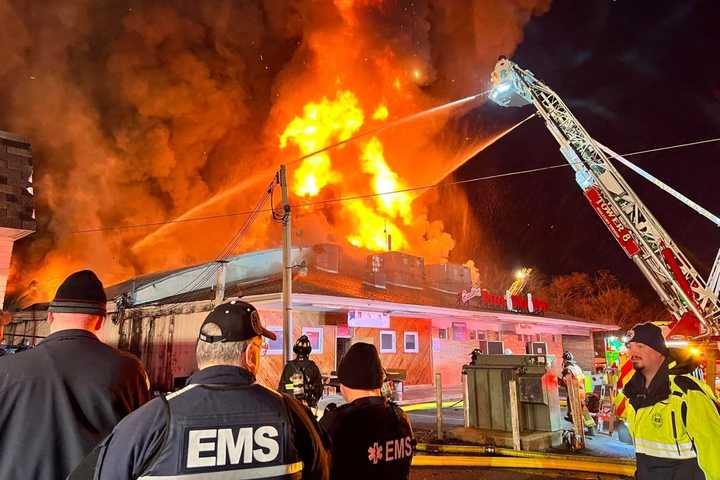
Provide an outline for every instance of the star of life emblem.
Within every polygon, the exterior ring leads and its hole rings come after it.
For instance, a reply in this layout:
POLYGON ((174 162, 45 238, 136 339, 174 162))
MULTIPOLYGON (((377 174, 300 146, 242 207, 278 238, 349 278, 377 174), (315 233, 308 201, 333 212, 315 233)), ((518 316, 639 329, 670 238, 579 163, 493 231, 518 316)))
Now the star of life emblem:
POLYGON ((372 446, 368 448, 368 459, 374 464, 376 464, 383 459, 383 447, 376 442, 372 446))

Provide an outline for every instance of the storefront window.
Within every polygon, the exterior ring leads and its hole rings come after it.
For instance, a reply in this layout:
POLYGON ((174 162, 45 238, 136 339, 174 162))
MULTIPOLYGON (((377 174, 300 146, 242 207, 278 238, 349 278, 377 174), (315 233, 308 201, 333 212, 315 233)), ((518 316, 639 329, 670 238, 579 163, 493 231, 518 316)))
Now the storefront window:
POLYGON ((467 332, 467 327, 465 322, 452 322, 452 326, 453 340, 458 341, 464 341, 468 339, 467 332))
POLYGON ((269 346, 268 347, 267 353, 271 355, 281 355, 283 352, 283 342, 284 336, 282 327, 267 326, 268 330, 272 331, 277 336, 276 340, 266 339, 269 346))
POLYGON ((418 340, 418 332, 404 332, 404 351, 407 353, 416 353, 419 351, 418 340))
POLYGON ((392 331, 380 331, 380 353, 396 353, 396 332, 392 331))

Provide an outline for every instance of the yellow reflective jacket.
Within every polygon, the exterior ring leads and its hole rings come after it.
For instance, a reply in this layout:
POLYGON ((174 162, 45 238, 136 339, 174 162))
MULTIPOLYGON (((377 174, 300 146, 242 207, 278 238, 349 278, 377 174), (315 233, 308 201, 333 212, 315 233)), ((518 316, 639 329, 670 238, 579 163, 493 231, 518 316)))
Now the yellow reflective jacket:
MULTIPOLYGON (((707 480, 720 480, 720 404, 708 386, 692 375, 671 375, 667 369, 657 374, 668 376, 669 392, 659 398, 643 401, 641 407, 636 409, 632 402, 628 402, 622 416, 625 420, 635 443, 636 453, 668 460, 683 460, 696 459, 707 480)), ((638 458, 638 471, 642 468, 640 456, 638 458)))

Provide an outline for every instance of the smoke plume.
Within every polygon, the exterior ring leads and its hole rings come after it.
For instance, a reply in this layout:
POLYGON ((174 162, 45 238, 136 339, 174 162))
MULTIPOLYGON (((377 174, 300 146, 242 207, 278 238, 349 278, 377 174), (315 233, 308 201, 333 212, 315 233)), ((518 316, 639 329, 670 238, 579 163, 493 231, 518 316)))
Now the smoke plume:
MULTIPOLYGON (((174 219, 242 212, 254 206, 280 161, 290 161, 300 153, 294 148, 279 149, 279 136, 293 118, 302 114, 304 104, 335 98, 340 89, 355 93, 371 127, 371 115, 380 103, 387 106, 391 119, 483 90, 498 54, 511 54, 522 38, 523 27, 531 17, 549 9, 549 0, 299 0, 110 1, 62 0, 41 8, 31 0, 0 0, 0 41, 5 55, 0 65, 0 128, 28 137, 33 144, 38 232, 17 245, 10 288, 22 290, 33 280, 37 281, 37 300, 46 299, 67 273, 79 268, 93 268, 107 285, 137 274, 213 259, 245 219, 240 215, 195 222, 157 225, 174 219), (156 224, 140 228, 115 228, 140 224, 156 224)), ((381 135, 387 162, 406 186, 434 182, 452 172, 457 163, 457 138, 447 143, 449 118, 446 114, 381 135)), ((454 244, 439 220, 427 219, 427 199, 412 201, 416 222, 405 227, 409 246, 441 261, 454 244)), ((298 227, 308 239, 329 240, 350 222, 342 211, 331 207, 298 213, 298 227)), ((331 159, 346 180, 321 192, 319 199, 364 191, 352 172, 357 172, 358 151, 349 147, 331 159)), ((279 228, 264 219, 253 226, 239 249, 273 245, 279 238, 279 228)), ((484 137, 463 146, 470 152, 484 137)))

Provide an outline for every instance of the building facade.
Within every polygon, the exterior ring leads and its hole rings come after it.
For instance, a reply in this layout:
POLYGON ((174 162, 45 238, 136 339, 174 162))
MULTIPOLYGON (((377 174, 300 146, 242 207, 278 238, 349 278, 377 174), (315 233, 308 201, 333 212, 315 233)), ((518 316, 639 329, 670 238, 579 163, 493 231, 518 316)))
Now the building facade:
MULTIPOLYGON (((462 365, 468 363, 472 350, 479 349, 485 353, 544 353, 557 360, 570 339, 577 356, 583 359, 589 351, 590 362, 586 369, 592 366, 592 332, 616 328, 563 317, 547 312, 542 301, 529 297, 517 298, 490 293, 470 284, 470 272, 460 265, 424 266, 420 258, 394 252, 372 255, 363 262, 344 257, 343 252, 335 244, 293 249, 293 265, 299 265, 293 279, 291 342, 306 333, 313 344, 312 358, 325 376, 332 376, 350 344, 360 341, 371 343, 377 347, 386 370, 401 377, 407 386, 432 384, 435 373, 441 373, 444 385, 460 385, 462 365)), ((145 362, 156 390, 170 390, 182 385, 196 367, 194 353, 199 328, 206 315, 221 299, 240 298, 255 305, 267 327, 279 335, 263 357, 260 381, 270 386, 277 386, 283 362, 281 251, 267 250, 239 256, 216 266, 204 265, 132 279, 108 289, 110 315, 100 334, 105 341, 137 355, 145 362), (207 278, 190 289, 184 288, 197 278, 207 278), (208 275, 208 268, 216 268, 216 275, 208 275)), ((38 327, 38 310, 17 314, 13 326, 16 335, 24 331, 42 332, 42 326, 38 327)))

